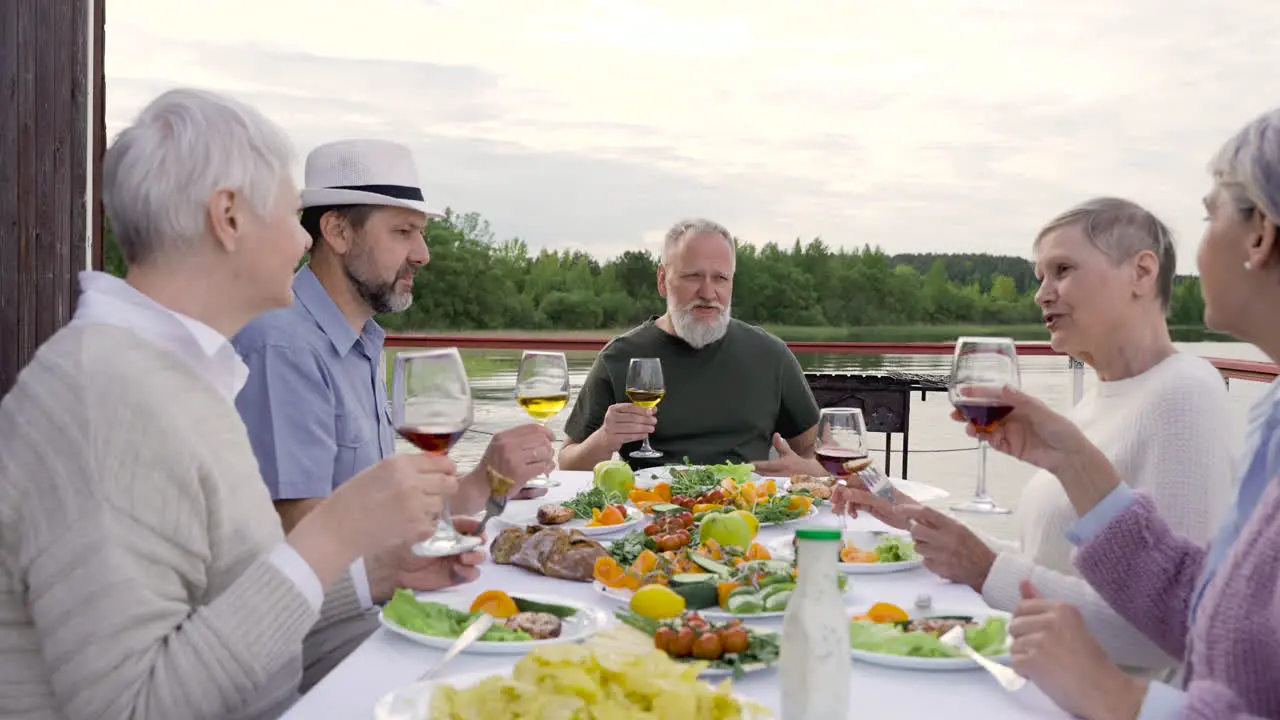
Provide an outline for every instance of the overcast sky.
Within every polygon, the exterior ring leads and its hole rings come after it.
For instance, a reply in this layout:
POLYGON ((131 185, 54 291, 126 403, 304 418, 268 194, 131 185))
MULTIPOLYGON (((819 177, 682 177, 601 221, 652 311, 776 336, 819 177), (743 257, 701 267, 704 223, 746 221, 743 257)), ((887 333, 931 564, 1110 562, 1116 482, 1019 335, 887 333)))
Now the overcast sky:
POLYGON ((1280 101, 1280 10, 1263 0, 1075 0, 903 0, 875 3, 829 0, 366 0, 108 0, 106 57, 108 136, 112 136, 150 99, 171 86, 194 86, 228 92, 255 104, 290 132, 302 155, 321 142, 348 137, 383 137, 414 148, 429 202, 488 217, 499 237, 521 236, 534 247, 575 248, 606 258, 630 248, 654 248, 666 227, 685 215, 709 215, 752 244, 818 236, 836 246, 878 245, 890 252, 989 252, 1025 256, 1039 223, 1091 194, 1120 194, 1145 204, 1172 224, 1179 237, 1179 272, 1193 272, 1208 158, 1231 131, 1280 101))

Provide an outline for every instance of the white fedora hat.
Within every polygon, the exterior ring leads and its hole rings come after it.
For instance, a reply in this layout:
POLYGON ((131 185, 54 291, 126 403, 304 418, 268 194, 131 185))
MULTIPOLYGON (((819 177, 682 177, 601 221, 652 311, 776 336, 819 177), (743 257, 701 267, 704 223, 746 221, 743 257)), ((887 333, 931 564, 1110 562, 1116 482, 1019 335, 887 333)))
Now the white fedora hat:
POLYGON ((398 143, 375 139, 353 139, 333 142, 317 147, 308 154, 305 167, 305 186, 301 192, 302 208, 322 206, 371 205, 404 207, 420 211, 430 216, 441 217, 442 213, 430 208, 426 202, 419 183, 417 169, 410 149, 398 143))

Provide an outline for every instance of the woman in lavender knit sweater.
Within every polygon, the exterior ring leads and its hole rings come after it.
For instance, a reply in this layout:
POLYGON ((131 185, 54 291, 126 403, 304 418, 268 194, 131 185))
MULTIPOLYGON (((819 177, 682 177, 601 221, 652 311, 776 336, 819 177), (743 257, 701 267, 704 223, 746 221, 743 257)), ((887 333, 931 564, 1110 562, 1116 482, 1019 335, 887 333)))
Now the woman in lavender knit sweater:
MULTIPOLYGON (((1000 392, 1016 409, 990 437, 992 447, 1056 474, 1080 518, 1067 533, 1078 549, 1074 564, 1095 589, 1121 615, 1170 654, 1184 658, 1182 678, 1177 684, 1150 683, 1121 673, 1085 629, 1080 612, 1066 603, 1044 599, 1028 581, 1010 627, 1012 664, 1065 709, 1088 720, 1190 718, 1280 718, 1280 481, 1280 380, 1252 410, 1234 506, 1208 549, 1173 533, 1146 495, 1129 490, 1100 451, 1086 440, 1075 425, 1032 398, 1008 387, 1000 392)), ((1256 345, 1274 361, 1280 361, 1280 237, 1280 109, 1255 119, 1225 143, 1210 165, 1215 184, 1204 201, 1209 221, 1197 256, 1208 326, 1256 345)))

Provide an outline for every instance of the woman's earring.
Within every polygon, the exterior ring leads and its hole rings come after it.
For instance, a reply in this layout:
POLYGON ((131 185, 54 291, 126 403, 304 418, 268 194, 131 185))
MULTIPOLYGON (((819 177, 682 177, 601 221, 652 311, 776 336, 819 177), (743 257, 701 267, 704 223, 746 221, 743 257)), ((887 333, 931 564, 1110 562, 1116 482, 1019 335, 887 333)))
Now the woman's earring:
POLYGON ((1247 271, 1251 271, 1253 268, 1251 261, 1246 260, 1243 264, 1244 269, 1247 271))

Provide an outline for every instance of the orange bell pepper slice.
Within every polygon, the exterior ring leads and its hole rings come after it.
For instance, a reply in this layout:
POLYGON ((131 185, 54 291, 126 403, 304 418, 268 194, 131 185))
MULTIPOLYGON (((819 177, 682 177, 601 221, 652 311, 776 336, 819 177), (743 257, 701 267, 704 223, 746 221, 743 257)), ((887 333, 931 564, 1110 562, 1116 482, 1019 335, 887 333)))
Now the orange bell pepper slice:
POLYGON ((505 592, 498 590, 491 590, 482 593, 476 597, 470 608, 471 613, 482 611, 498 619, 504 619, 515 615, 518 611, 515 601, 505 592))

